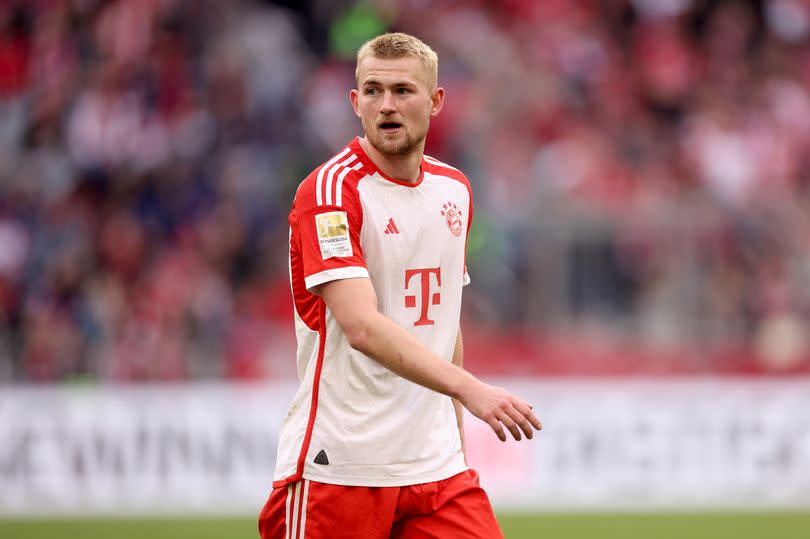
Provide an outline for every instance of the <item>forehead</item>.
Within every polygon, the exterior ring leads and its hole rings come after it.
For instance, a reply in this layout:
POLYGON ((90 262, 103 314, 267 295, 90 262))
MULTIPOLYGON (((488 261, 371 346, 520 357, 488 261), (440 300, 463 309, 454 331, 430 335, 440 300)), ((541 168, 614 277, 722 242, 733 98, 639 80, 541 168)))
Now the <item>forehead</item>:
POLYGON ((410 56, 392 59, 385 59, 372 56, 367 56, 360 61, 358 72, 358 84, 362 85, 368 82, 373 81, 384 84, 394 84, 406 82, 428 84, 428 76, 427 71, 420 59, 410 56))

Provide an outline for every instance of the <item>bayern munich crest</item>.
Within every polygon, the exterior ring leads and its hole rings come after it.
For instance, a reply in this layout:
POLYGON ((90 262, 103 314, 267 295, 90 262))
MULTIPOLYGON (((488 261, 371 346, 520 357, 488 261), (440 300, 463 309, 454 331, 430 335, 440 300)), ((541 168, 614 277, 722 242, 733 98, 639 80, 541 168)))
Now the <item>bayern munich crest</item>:
POLYGON ((445 217, 448 228, 456 237, 460 237, 463 227, 461 216, 462 218, 462 213, 454 203, 450 202, 447 202, 442 205, 441 215, 445 217))

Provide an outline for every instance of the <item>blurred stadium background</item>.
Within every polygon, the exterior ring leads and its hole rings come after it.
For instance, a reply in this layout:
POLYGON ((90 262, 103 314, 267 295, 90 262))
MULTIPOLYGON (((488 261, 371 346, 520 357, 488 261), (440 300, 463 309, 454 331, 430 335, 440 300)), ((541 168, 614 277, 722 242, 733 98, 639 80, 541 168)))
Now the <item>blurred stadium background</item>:
POLYGON ((806 0, 333 0, 259 2, 243 0, 1 0, 0 5, 0 537, 255 536, 253 521, 270 488, 278 424, 295 385, 294 346, 287 265, 287 213, 298 181, 361 130, 347 102, 357 46, 386 29, 414 33, 436 48, 448 101, 429 134, 427 153, 462 168, 472 180, 477 202, 468 260, 473 283, 464 293, 466 366, 476 374, 520 390, 535 402, 547 429, 532 444, 500 444, 478 424, 469 422, 470 459, 482 474, 509 537, 803 537, 810 526, 810 2, 806 0))

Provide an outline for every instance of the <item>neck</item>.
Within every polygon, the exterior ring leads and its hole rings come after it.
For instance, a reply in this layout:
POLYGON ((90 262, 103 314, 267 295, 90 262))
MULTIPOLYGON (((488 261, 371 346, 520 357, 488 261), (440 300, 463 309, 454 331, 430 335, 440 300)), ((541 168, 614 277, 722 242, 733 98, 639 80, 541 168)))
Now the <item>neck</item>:
POLYGON ((377 167, 381 171, 388 176, 397 180, 412 183, 416 183, 421 175, 420 166, 424 148, 424 141, 412 152, 406 155, 400 156, 392 156, 381 153, 368 141, 366 137, 362 137, 360 143, 362 148, 377 167))

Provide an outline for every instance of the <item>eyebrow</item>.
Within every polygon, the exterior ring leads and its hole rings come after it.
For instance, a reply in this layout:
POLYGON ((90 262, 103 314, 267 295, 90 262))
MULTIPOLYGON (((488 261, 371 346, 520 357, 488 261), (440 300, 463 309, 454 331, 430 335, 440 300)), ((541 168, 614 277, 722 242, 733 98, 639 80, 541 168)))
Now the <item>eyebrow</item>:
MULTIPOLYGON (((400 81, 390 84, 390 86, 397 87, 412 86, 416 86, 416 83, 412 81, 400 81)), ((363 82, 361 86, 385 86, 383 83, 375 79, 370 79, 363 82)))

